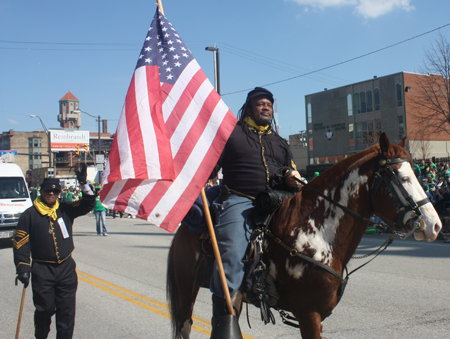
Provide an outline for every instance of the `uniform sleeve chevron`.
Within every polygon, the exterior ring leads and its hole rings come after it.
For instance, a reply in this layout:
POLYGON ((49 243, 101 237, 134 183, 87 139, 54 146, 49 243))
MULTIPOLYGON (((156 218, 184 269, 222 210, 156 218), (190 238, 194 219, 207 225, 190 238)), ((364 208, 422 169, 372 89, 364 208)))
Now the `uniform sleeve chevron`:
POLYGON ((27 233, 27 235, 18 241, 16 240, 17 236, 15 237, 13 241, 13 245, 16 250, 23 246, 25 244, 29 241, 29 236, 27 233))

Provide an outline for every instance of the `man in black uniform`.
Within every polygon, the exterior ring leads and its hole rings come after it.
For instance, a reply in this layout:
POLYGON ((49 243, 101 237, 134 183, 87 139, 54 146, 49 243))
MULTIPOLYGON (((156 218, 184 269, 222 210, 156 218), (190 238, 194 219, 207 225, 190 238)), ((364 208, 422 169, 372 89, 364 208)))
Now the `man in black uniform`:
POLYGON ((73 223, 75 218, 86 214, 95 206, 95 195, 87 184, 86 179, 86 166, 82 165, 81 172, 76 171, 83 193, 82 201, 66 202, 59 202, 58 197, 61 191, 59 179, 45 178, 41 186, 40 195, 34 202, 33 206, 27 209, 20 217, 13 241, 14 260, 19 280, 23 283, 25 288, 28 286, 31 272, 33 301, 36 308, 34 317, 35 329, 35 337, 39 339, 47 337, 50 330, 51 318, 56 313, 57 339, 72 339, 75 320, 75 298, 77 287, 76 265, 71 255, 74 249, 72 234, 73 223), (32 259, 30 266, 30 254, 32 259))
MULTIPOLYGON (((249 216, 253 209, 253 199, 260 192, 266 190, 269 186, 269 178, 281 167, 288 167, 292 170, 285 180, 287 187, 298 188, 298 183, 295 178, 301 179, 292 160, 293 156, 287 141, 279 136, 273 127, 273 107, 274 99, 272 93, 264 88, 257 87, 249 92, 245 103, 239 112, 239 120, 226 144, 218 163, 212 175, 213 177, 221 167, 223 171, 223 184, 229 188, 231 193, 224 201, 223 197, 212 203, 217 222, 215 232, 231 297, 238 291, 244 276, 244 265, 243 260, 253 226, 249 216)), ((220 324, 222 318, 227 322, 228 317, 224 294, 217 265, 215 265, 211 281, 210 288, 213 295, 213 328, 211 338, 222 338, 224 334, 220 332, 227 327, 220 324)))

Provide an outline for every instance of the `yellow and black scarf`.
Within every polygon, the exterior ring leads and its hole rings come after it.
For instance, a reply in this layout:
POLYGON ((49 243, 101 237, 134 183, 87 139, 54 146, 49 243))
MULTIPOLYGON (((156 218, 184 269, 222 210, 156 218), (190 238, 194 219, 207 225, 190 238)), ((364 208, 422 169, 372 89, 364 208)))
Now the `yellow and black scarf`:
POLYGON ((272 132, 270 124, 266 126, 263 126, 257 125, 255 121, 249 116, 248 116, 244 118, 244 122, 248 125, 248 127, 256 132, 261 133, 265 133, 269 134, 272 132))
POLYGON ((57 219, 57 215, 56 211, 59 207, 59 200, 56 200, 55 206, 51 207, 50 207, 44 204, 41 198, 41 196, 40 196, 35 199, 34 204, 34 205, 38 212, 42 215, 48 215, 51 220, 55 220, 57 219))

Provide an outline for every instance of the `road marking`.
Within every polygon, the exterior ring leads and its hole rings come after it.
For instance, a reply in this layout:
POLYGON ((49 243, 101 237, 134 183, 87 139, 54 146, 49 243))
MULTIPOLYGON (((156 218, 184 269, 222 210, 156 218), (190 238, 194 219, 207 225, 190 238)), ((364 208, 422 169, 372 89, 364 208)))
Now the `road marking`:
MULTIPOLYGON (((157 301, 124 288, 84 272, 77 270, 78 275, 80 280, 113 295, 136 305, 166 318, 170 320, 171 318, 169 311, 170 309, 168 304, 157 301)), ((192 329, 209 337, 211 333, 211 323, 207 320, 193 315, 193 320, 208 328, 206 328, 193 323, 192 329)), ((243 334, 242 333, 244 339, 256 339, 256 338, 243 334)))

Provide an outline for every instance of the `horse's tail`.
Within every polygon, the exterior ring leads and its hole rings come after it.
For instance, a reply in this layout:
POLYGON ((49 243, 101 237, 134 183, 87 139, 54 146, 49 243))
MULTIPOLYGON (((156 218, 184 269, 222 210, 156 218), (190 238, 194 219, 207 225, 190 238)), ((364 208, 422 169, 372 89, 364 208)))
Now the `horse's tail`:
POLYGON ((172 328, 172 337, 175 339, 181 339, 181 330, 179 320, 178 321, 181 310, 179 294, 178 288, 176 286, 175 274, 174 253, 174 243, 176 238, 174 237, 169 251, 166 282, 166 297, 169 303, 170 312, 171 316, 172 328))

